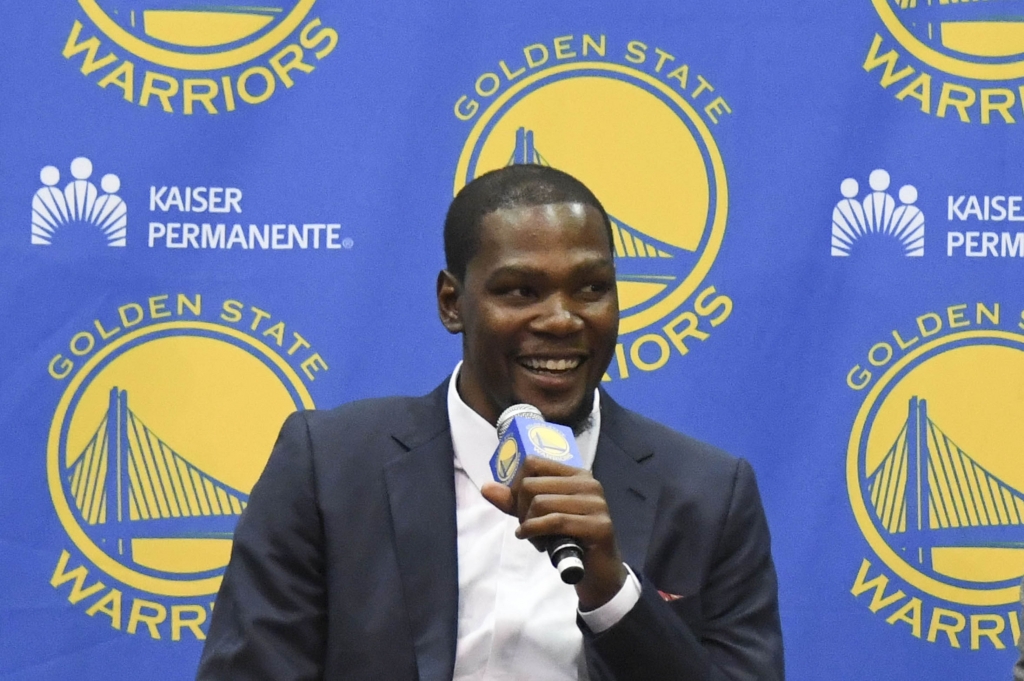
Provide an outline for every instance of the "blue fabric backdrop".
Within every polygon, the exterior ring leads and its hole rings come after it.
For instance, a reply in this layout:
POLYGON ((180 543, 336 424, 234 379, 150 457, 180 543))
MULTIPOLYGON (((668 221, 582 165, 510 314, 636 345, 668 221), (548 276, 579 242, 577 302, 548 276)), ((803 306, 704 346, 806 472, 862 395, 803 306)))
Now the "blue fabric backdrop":
POLYGON ((1021 128, 1024 112, 1024 12, 1015 4, 860 0, 840 3, 654 2, 359 3, 295 0, 213 8, 197 2, 106 0, 4 3, 0 89, 0 566, 0 679, 184 679, 192 676, 234 525, 286 413, 376 395, 426 392, 449 374, 461 351, 437 321, 432 288, 443 261, 440 223, 454 191, 480 172, 512 162, 543 162, 575 173, 595 189, 614 219, 623 316, 621 345, 604 385, 621 403, 750 460, 758 475, 774 539, 790 679, 1008 679, 1019 629, 1015 605, 1024 559, 1024 329, 1021 128))

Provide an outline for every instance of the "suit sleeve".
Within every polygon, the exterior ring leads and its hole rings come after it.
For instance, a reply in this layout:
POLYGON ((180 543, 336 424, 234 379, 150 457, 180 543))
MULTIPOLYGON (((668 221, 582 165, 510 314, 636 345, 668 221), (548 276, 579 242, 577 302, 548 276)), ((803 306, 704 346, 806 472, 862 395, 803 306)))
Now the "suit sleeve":
POLYGON ((612 681, 780 681, 784 678, 781 629, 778 612, 777 581, 771 555, 768 528, 751 467, 744 461, 738 462, 728 512, 720 530, 708 575, 698 595, 666 603, 653 584, 642 577, 642 596, 632 610, 611 628, 595 636, 581 621, 591 678, 612 681))
POLYGON ((317 504, 311 440, 305 416, 300 412, 287 418, 267 464, 236 527, 231 557, 216 601, 208 635, 197 674, 197 681, 303 681, 321 678, 324 662, 326 610, 322 526, 317 504))

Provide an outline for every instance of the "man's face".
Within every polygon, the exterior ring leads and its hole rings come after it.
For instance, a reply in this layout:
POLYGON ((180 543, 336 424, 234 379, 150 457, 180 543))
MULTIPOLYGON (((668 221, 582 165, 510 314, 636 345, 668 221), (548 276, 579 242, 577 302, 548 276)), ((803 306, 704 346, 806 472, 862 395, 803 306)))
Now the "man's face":
POLYGON ((618 304, 611 247, 602 217, 596 209, 573 202, 498 210, 485 216, 481 223, 479 248, 468 264, 462 284, 443 271, 438 280, 438 301, 442 320, 450 331, 464 333, 459 392, 467 404, 493 424, 506 407, 523 402, 537 406, 547 420, 575 427, 584 421, 592 409, 593 395, 613 355, 618 329, 618 304))

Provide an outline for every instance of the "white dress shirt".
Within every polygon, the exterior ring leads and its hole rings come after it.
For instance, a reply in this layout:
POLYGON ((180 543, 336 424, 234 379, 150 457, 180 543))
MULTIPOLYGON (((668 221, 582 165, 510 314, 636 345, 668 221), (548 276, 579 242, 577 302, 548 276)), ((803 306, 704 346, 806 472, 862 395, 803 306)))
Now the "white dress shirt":
MULTIPOLYGON (((528 679, 532 681, 584 681, 588 678, 580 631, 575 622, 579 604, 574 588, 562 582, 546 553, 537 551, 531 543, 513 536, 519 520, 494 508, 479 492, 483 483, 494 480, 488 463, 498 444, 496 429, 462 401, 456 386, 460 365, 456 367, 449 384, 447 402, 454 451, 459 591, 458 626, 454 681, 499 681, 528 679)), ((639 600, 640 584, 631 570, 623 588, 612 600, 595 610, 579 614, 590 629, 600 633, 618 622, 639 600)), ((585 469, 592 469, 600 427, 599 394, 596 389, 590 427, 576 438, 585 469)))

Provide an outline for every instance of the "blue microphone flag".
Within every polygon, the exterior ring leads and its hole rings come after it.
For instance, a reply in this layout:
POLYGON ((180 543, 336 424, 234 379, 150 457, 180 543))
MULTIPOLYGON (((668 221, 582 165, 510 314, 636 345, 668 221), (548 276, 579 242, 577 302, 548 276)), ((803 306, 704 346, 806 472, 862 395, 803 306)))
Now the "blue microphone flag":
POLYGON ((511 483, 525 456, 534 456, 560 462, 575 467, 584 467, 572 430, 565 426, 543 421, 538 411, 535 416, 519 414, 513 416, 506 424, 502 423, 505 419, 499 419, 499 428, 500 438, 498 446, 490 462, 493 477, 495 481, 507 485, 511 483))

